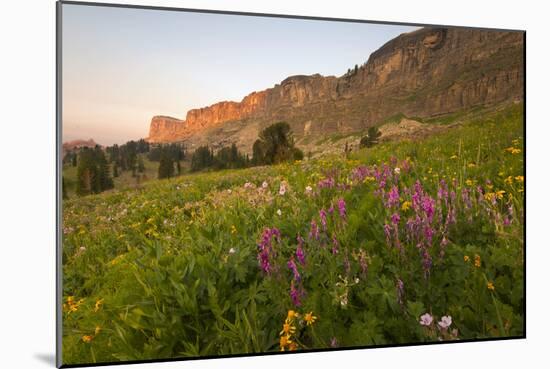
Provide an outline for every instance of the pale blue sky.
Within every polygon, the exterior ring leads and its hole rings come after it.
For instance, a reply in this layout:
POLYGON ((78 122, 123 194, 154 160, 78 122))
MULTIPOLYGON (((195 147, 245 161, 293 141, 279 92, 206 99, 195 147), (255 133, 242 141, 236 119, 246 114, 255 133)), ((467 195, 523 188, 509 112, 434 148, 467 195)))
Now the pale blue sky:
POLYGON ((206 106, 225 100, 239 101, 249 93, 266 89, 292 75, 303 74, 342 75, 349 68, 366 61, 371 53, 391 39, 402 33, 412 31, 415 27, 276 18, 87 6, 64 4, 63 9, 63 140, 94 138, 100 144, 108 145, 148 136, 149 122, 154 115, 168 115, 183 119, 188 110, 206 106))

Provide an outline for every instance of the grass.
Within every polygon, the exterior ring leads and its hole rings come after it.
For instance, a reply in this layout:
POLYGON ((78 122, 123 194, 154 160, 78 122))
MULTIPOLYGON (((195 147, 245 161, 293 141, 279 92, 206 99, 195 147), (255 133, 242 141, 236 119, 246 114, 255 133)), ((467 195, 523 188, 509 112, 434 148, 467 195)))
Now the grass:
POLYGON ((141 185, 80 198, 73 197, 63 202, 63 360, 66 364, 275 351, 419 342, 523 335, 524 320, 523 262, 524 136, 521 106, 512 106, 497 112, 485 112, 458 126, 419 141, 385 142, 372 148, 355 151, 348 160, 340 154, 281 165, 185 175, 167 180, 151 180, 141 185), (420 315, 433 316, 431 325, 419 325, 420 315), (443 316, 452 317, 451 325, 442 329, 443 316), (419 232, 408 226, 420 218, 419 232))

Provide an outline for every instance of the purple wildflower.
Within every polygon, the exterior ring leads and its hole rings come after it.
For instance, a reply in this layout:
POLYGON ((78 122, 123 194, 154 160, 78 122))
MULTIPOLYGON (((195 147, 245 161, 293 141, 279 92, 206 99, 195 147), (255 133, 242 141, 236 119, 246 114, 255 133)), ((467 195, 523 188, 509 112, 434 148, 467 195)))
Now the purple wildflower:
POLYGON ((346 220, 346 204, 343 198, 340 198, 337 203, 340 216, 342 219, 346 220))
POLYGON ((434 229, 429 225, 426 225, 424 228, 424 236, 429 246, 431 244, 433 237, 434 233, 434 229))
POLYGON ((434 212, 434 208, 435 202, 432 198, 428 196, 424 196, 422 199, 422 208, 426 215, 427 219, 431 222, 434 212))
POLYGON ((335 235, 333 235, 332 238, 333 244, 332 251, 333 255, 337 254, 338 253, 338 249, 339 243, 335 235))
POLYGON ((335 181, 333 177, 328 177, 330 178, 326 178, 319 181, 317 186, 319 187, 317 188, 333 188, 335 185, 335 181))
POLYGON ((399 214, 397 213, 393 213, 391 217, 391 220, 394 225, 395 225, 399 224, 400 218, 399 214))
POLYGON ((391 208, 391 207, 395 207, 399 205, 399 201, 400 197, 398 187, 394 185, 388 193, 388 198, 386 203, 386 207, 391 208))
POLYGON ((271 256, 275 253, 273 247, 272 241, 274 237, 278 243, 280 240, 280 231, 276 228, 265 228, 262 234, 260 243, 258 245, 258 258, 260 266, 265 273, 269 275, 271 273, 272 269, 270 262, 271 256))
POLYGON ((319 237, 319 230, 316 222, 314 221, 316 220, 312 220, 310 225, 310 229, 309 238, 317 240, 319 237))
POLYGON ((449 194, 448 191, 448 187, 445 181, 445 180, 441 179, 440 184, 438 190, 438 198, 441 199, 445 200, 447 199, 449 194))
POLYGON ((300 264, 305 265, 305 253, 303 247, 303 243, 304 241, 300 235, 297 236, 298 246, 296 250, 296 256, 300 264))
POLYGON ((344 256, 344 267, 346 274, 350 272, 351 268, 351 266, 349 258, 347 252, 346 252, 344 256))
POLYGON ((465 188, 465 189, 462 190, 462 199, 466 209, 470 209, 472 206, 472 202, 470 197, 469 190, 465 188))
POLYGON ((297 289, 294 284, 294 280, 292 280, 291 283, 290 296, 294 305, 298 307, 301 306, 301 297, 302 297, 304 293, 303 292, 301 289, 297 289))
POLYGON ((298 271, 297 266, 294 260, 294 258, 292 255, 291 257, 287 264, 288 268, 292 271, 294 280, 296 280, 298 283, 301 279, 301 277, 298 271))
POLYGON ((425 275, 425 279, 426 278, 429 276, 431 267, 432 267, 432 259, 427 249, 424 249, 422 253, 423 261, 423 267, 425 275))
POLYGON ((327 227, 327 214, 325 210, 323 209, 321 209, 319 213, 321 223, 324 231, 326 231, 327 227))

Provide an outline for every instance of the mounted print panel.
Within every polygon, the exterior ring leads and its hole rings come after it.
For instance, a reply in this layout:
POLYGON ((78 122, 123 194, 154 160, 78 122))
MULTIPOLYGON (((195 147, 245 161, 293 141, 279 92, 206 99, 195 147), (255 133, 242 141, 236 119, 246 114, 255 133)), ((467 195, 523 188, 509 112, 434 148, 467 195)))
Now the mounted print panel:
POLYGON ((58 2, 58 306, 58 365, 66 366, 188 359, 455 342, 525 337, 525 32, 521 31, 178 9, 66 2, 58 2))

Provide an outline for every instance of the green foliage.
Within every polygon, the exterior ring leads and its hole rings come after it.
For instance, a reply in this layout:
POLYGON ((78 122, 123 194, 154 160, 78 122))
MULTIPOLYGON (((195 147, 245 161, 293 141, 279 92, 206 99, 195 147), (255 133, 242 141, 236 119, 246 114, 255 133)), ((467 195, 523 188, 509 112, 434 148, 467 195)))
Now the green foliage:
POLYGON ((216 152, 216 153, 207 146, 199 147, 193 154, 191 161, 191 171, 197 171, 205 169, 212 169, 216 170, 244 168, 250 165, 248 158, 238 150, 236 144, 233 143, 230 147, 223 147, 216 152))
POLYGON ((294 141, 290 127, 287 122, 278 122, 267 127, 260 132, 258 140, 256 140, 253 146, 253 163, 257 165, 273 164, 277 164, 285 161, 292 160, 296 157, 303 157, 303 153, 294 147, 294 141))
POLYGON ((164 154, 168 156, 175 162, 177 162, 185 159, 185 146, 180 143, 173 143, 169 144, 157 144, 151 147, 148 152, 147 156, 149 160, 158 162, 161 158, 161 154, 164 154))
POLYGON ((174 176, 174 164, 171 154, 170 156, 167 150, 163 150, 160 155, 160 158, 158 170, 158 179, 162 179, 167 178, 174 176))
POLYGON ((201 146, 196 149, 192 156, 191 161, 191 169, 193 172, 201 170, 205 168, 209 168, 214 166, 215 160, 213 150, 206 146, 201 146))
MULTIPOLYGON (((280 351, 279 333, 290 309, 300 313, 293 336, 300 349, 341 347, 524 335, 523 215, 524 207, 522 108, 514 106, 420 140, 382 143, 370 149, 354 151, 347 160, 340 154, 305 161, 266 166, 187 174, 161 181, 149 181, 138 190, 124 190, 63 200, 63 355, 67 364, 280 351), (374 165, 381 169, 386 164, 398 177, 399 186, 412 186, 417 180, 435 200, 442 178, 456 191, 456 221, 449 230, 443 257, 439 257, 440 243, 433 243, 433 268, 426 277, 417 246, 403 239, 403 253, 387 244, 383 226, 392 214, 377 193, 379 183, 368 175, 358 182, 356 175, 358 168, 374 165), (280 241, 273 240, 275 272, 267 276, 258 265, 258 249, 265 227, 280 229, 280 241), (293 274, 287 264, 292 257, 297 264, 304 290, 300 306, 295 306, 289 292, 293 274), (297 234, 304 238, 305 265, 297 263, 297 234), (463 189, 481 197, 469 209, 462 197, 463 189), (442 316, 452 316, 452 324, 447 332, 436 327, 442 316), (420 316, 428 313, 435 317, 430 327, 419 325, 420 316), (320 229, 319 238, 309 237, 312 219, 320 229), (341 199, 346 202, 346 217, 341 219, 337 203, 341 199), (311 325, 304 324, 304 316, 311 311, 318 319, 311 325), (320 209, 328 210, 326 231, 320 220, 320 209), (505 225, 502 218, 512 213, 511 223, 505 225), (334 185, 319 185, 329 178, 334 179, 334 185), (504 190, 502 198, 492 197, 504 190), (409 170, 399 164, 409 162, 409 170)), ((402 228, 413 209, 401 210, 410 196, 402 192, 399 200, 402 228)), ((214 160, 214 155, 208 147, 203 148, 204 160, 214 160)))
POLYGON ((79 196, 87 195, 101 192, 113 188, 114 186, 110 173, 110 167, 103 151, 98 145, 93 149, 85 147, 79 150, 79 163, 77 169, 77 187, 76 191, 79 196))

